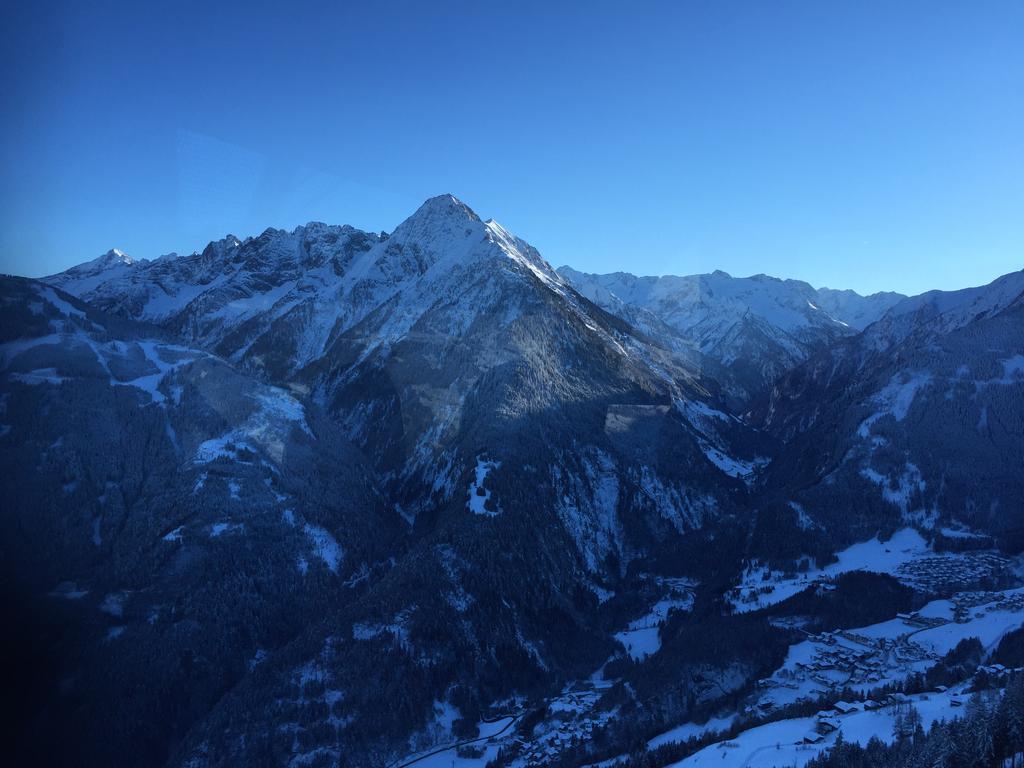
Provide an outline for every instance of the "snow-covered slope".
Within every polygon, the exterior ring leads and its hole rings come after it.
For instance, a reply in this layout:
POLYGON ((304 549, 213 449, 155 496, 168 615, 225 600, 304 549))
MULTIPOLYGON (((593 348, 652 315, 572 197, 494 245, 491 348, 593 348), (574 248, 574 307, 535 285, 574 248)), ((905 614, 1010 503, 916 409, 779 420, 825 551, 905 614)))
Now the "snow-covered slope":
POLYGON ((146 264, 146 260, 137 261, 115 247, 93 260, 80 264, 47 279, 51 283, 74 295, 79 296, 92 293, 100 284, 129 275, 133 270, 146 264))
POLYGON ((894 292, 880 292, 863 296, 851 290, 839 290, 827 288, 821 288, 816 291, 817 298, 814 302, 817 307, 831 316, 840 320, 853 329, 862 330, 878 319, 887 311, 905 298, 902 294, 894 292))
MULTIPOLYGON (((422 358, 418 376, 433 370, 439 378, 437 391, 425 397, 422 380, 408 393, 425 411, 416 420, 423 432, 403 426, 408 466, 426 470, 438 457, 421 442, 429 431, 434 446, 443 432, 459 429, 458 410, 486 372, 527 358, 530 366, 552 364, 535 358, 537 340, 553 334, 561 345, 580 344, 590 354, 601 348, 602 365, 650 390, 663 390, 665 402, 715 399, 698 381, 701 371, 580 298, 576 291, 529 245, 493 221, 482 221, 469 207, 449 194, 430 199, 388 236, 314 223, 288 232, 273 229, 243 241, 231 236, 210 244, 201 254, 128 264, 106 257, 47 279, 95 305, 121 316, 160 324, 200 346, 282 384, 301 387, 340 407, 340 394, 358 383, 363 374, 385 365, 396 345, 413 346, 422 358), (523 330, 551 311, 558 317, 540 336, 526 337, 523 330)), ((738 426, 692 419, 682 410, 713 466, 720 467, 731 451, 721 436, 738 426)), ((341 415, 351 432, 370 442, 375 416, 371 405, 360 400, 341 415)), ((509 405, 515 413, 538 408, 551 392, 539 394, 543 401, 509 405)), ((393 384, 398 379, 395 364, 388 363, 393 384)), ((448 485, 432 468, 437 484, 448 485)))
POLYGON ((203 252, 181 257, 172 254, 150 261, 127 264, 104 258, 45 279, 103 310, 128 318, 163 324, 212 349, 226 340, 228 352, 244 346, 246 335, 233 341, 227 337, 254 319, 263 323, 285 314, 307 298, 334 284, 353 259, 379 241, 379 237, 350 228, 311 223, 288 232, 269 228, 258 237, 241 240, 230 235, 207 246, 203 252))
MULTIPOLYGON (((786 446, 774 466, 780 485, 807 488, 797 500, 811 510, 830 498, 827 510, 843 510, 842 499, 857 500, 862 520, 876 520, 888 510, 911 522, 932 526, 952 520, 1017 539, 1024 491, 1018 467, 1024 456, 1021 428, 1024 411, 1024 271, 1003 276, 987 286, 950 292, 933 292, 901 301, 861 334, 815 356, 778 382, 760 413, 765 425, 781 437, 786 446)), ((825 527, 841 525, 832 518, 825 527)))
POLYGON ((643 317, 654 317, 696 345, 701 352, 722 363, 735 374, 737 385, 749 397, 804 359, 814 350, 861 329, 902 298, 899 294, 876 294, 864 298, 851 291, 817 290, 799 280, 782 280, 764 275, 738 279, 720 271, 709 274, 687 276, 639 277, 626 273, 600 275, 580 273, 568 267, 561 267, 558 272, 593 302, 650 330, 653 324, 643 317))
POLYGON ((987 285, 953 291, 931 291, 900 301, 890 308, 866 333, 866 342, 871 348, 883 349, 905 340, 912 334, 935 334, 952 332, 972 322, 993 316, 1012 306, 1024 304, 1024 270, 1004 275, 987 285))
POLYGON ((563 266, 559 272, 572 281, 582 293, 596 302, 612 304, 617 300, 630 305, 637 305, 656 312, 668 322, 681 330, 702 335, 709 323, 731 324, 748 315, 757 316, 785 333, 793 334, 809 327, 846 325, 841 319, 816 306, 817 292, 806 283, 760 275, 744 278, 735 278, 720 270, 710 274, 688 276, 638 277, 625 272, 602 275, 584 274, 563 266))
MULTIPOLYGON (((388 319, 377 326, 378 339, 367 340, 370 348, 399 338, 426 312, 452 296, 467 280, 496 288, 505 274, 528 275, 572 303, 567 285, 531 246, 507 232, 495 221, 482 222, 465 204, 448 194, 430 199, 389 236, 374 235, 349 227, 311 223, 290 231, 268 229, 261 236, 241 241, 231 235, 188 257, 167 256, 151 261, 134 262, 117 250, 45 280, 107 311, 130 318, 163 324, 238 361, 271 330, 288 324, 292 337, 287 366, 290 373, 323 355, 330 341, 386 308, 388 319)), ((475 313, 489 307, 488 296, 453 320, 466 328, 475 313)), ((514 319, 515 307, 509 307, 507 320, 514 319)))

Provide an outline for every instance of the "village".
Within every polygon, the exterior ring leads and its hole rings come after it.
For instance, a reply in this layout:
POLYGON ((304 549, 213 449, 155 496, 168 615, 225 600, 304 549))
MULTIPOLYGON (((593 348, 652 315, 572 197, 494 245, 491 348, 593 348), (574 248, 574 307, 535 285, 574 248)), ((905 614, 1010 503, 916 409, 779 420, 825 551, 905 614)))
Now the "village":
POLYGON ((972 636, 986 638, 1024 614, 1024 590, 1016 589, 1000 592, 958 592, 948 600, 933 601, 916 612, 898 614, 894 619, 857 630, 838 630, 809 635, 805 641, 791 647, 786 663, 770 677, 759 681, 756 702, 748 707, 748 712, 768 712, 791 703, 815 700, 830 693, 849 689, 864 694, 892 682, 903 680, 910 674, 922 672, 935 663, 960 639, 972 636))
POLYGON ((981 618, 983 614, 995 611, 1016 612, 1024 612, 1024 590, 1012 590, 1001 592, 963 592, 955 594, 952 598, 954 620, 960 623, 966 622, 969 618, 969 613, 975 618, 981 618), (972 610, 977 608, 984 608, 980 611, 972 610))
POLYGON ((916 558, 901 565, 895 574, 899 580, 918 591, 927 594, 939 595, 988 583, 1005 585, 1011 574, 1012 561, 993 552, 984 551, 965 553, 936 555, 916 558))
POLYGON ((745 612, 758 610, 781 602, 812 586, 826 591, 832 589, 837 577, 852 570, 863 570, 891 574, 904 584, 925 595, 942 596, 965 590, 1006 588, 1016 582, 1012 560, 990 550, 949 553, 935 553, 916 529, 906 528, 895 533, 889 541, 882 542, 877 539, 853 545, 837 555, 837 561, 822 568, 809 568, 801 572, 789 572, 774 570, 755 562, 749 566, 740 582, 727 595, 736 612, 745 612))
POLYGON ((538 728, 530 741, 518 736, 512 741, 519 750, 523 766, 541 766, 569 747, 591 738, 596 727, 605 725, 612 716, 611 712, 595 707, 603 692, 612 685, 598 676, 590 680, 567 687, 561 696, 548 702, 552 716, 548 722, 538 728))
MULTIPOLYGON (((1024 612, 1024 587, 998 591, 960 591, 878 624, 852 629, 807 633, 805 639, 791 646, 784 664, 769 677, 760 680, 744 708, 710 719, 707 724, 685 723, 648 742, 650 747, 717 729, 724 731, 737 716, 756 724, 736 738, 707 747, 703 753, 715 756, 744 748, 745 743, 773 743, 780 740, 804 760, 833 742, 839 732, 854 739, 864 729, 891 731, 891 720, 912 706, 926 718, 948 717, 969 700, 969 681, 913 695, 885 688, 902 684, 910 675, 927 671, 963 638, 979 637, 986 648, 1010 629, 1020 625, 1024 612), (789 705, 823 701, 830 701, 810 716, 777 719, 789 705)), ((612 684, 600 670, 589 679, 568 684, 560 695, 548 701, 548 715, 527 737, 516 727, 477 742, 422 762, 424 768, 457 764, 459 768, 482 765, 502 747, 516 755, 512 764, 524 768, 546 765, 573 746, 590 741, 615 715, 597 704, 612 684)), ((972 581, 1008 567, 1008 561, 988 552, 972 557, 925 557, 912 572, 920 579, 931 573, 930 583, 953 585, 956 578, 972 581)), ((630 654, 639 658, 658 651, 658 643, 630 645, 628 641, 656 634, 670 608, 686 608, 692 585, 673 582, 643 618, 632 623, 620 638, 630 654)), ((1022 671, 991 662, 976 671, 996 683, 1022 671)), ((833 583, 823 579, 819 588, 831 590, 833 583)))
POLYGON ((910 639, 916 632, 949 623, 946 619, 904 615, 896 619, 904 628, 894 636, 871 637, 851 631, 836 631, 812 635, 804 642, 792 647, 786 664, 770 677, 759 681, 757 703, 748 707, 748 712, 769 712, 779 707, 798 702, 816 700, 832 692, 849 688, 859 692, 866 692, 925 669, 937 660, 938 655, 910 639))

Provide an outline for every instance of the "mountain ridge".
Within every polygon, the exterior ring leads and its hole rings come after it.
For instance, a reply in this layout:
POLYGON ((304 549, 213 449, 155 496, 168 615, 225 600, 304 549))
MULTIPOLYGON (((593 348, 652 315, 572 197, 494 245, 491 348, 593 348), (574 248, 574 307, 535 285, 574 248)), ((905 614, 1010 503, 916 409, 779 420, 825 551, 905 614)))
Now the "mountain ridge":
POLYGON ((639 277, 622 272, 605 275, 586 274, 562 266, 561 272, 580 292, 599 305, 641 327, 673 330, 680 339, 724 367, 728 375, 724 379, 734 403, 750 402, 773 381, 817 351, 845 336, 853 335, 902 298, 895 294, 878 294, 863 298, 852 292, 817 291, 805 282, 758 275, 747 278, 734 278, 722 271, 690 276, 639 277), (830 313, 843 312, 847 320, 830 313))
POLYGON ((43 281, 0 279, 0 458, 26 476, 0 520, 31 600, 48 611, 59 605, 52 663, 68 678, 88 681, 45 699, 61 717, 80 704, 88 714, 65 725, 86 748, 77 762, 107 763, 126 749, 151 749, 152 762, 175 766, 337 761, 376 767, 457 739, 494 716, 538 711, 566 691, 590 691, 588 715, 620 745, 636 739, 628 723, 655 729, 712 714, 781 664, 793 629, 730 607, 734 589, 754 561, 795 572, 801 562, 823 564, 839 549, 913 525, 922 541, 952 528, 1014 548, 1024 490, 1013 469, 1024 444, 1014 425, 1024 423, 1024 326, 1016 272, 988 288, 896 304, 860 333, 835 319, 804 283, 761 277, 637 283, 619 275, 628 290, 555 270, 532 246, 448 194, 429 199, 389 235, 318 223, 210 243, 201 253, 130 263, 117 252, 43 281), (123 720, 131 689, 196 691, 168 717, 154 695, 139 705, 152 728, 95 740, 98 723, 123 720))

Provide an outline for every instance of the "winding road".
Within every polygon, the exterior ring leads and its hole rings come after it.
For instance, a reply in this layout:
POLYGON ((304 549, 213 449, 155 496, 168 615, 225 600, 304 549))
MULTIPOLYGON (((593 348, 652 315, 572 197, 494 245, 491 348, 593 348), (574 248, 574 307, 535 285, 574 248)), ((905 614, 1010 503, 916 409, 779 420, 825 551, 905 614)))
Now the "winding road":
POLYGON ((506 718, 510 718, 509 722, 498 731, 472 739, 461 741, 444 746, 436 748, 431 751, 392 765, 388 768, 406 768, 438 754, 457 749, 461 747, 489 740, 506 732, 522 717, 523 713, 512 715, 506 715, 488 720, 482 720, 483 723, 494 723, 506 718))

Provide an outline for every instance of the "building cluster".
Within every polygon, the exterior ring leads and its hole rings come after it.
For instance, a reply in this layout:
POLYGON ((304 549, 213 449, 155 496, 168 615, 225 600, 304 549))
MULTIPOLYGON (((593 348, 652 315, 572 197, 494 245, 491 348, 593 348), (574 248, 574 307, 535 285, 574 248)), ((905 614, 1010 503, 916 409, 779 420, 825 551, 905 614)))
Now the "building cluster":
POLYGON ((512 741, 519 749, 519 753, 525 762, 525 766, 539 766, 548 764, 553 758, 565 750, 591 738, 596 724, 591 719, 583 719, 573 723, 564 723, 554 728, 532 741, 527 741, 519 736, 512 741))
POLYGON ((978 667, 977 673, 983 673, 987 675, 990 682, 1004 684, 1009 680, 1011 676, 1024 672, 1024 667, 1007 667, 999 663, 988 665, 983 665, 978 667))
POLYGON ((991 580, 999 580, 1010 572, 1011 561, 995 553, 988 551, 926 556, 914 559, 900 566, 896 574, 899 579, 916 590, 929 594, 946 594, 991 580))
POLYGON ((983 617, 987 613, 996 611, 1024 613, 1024 591, 1019 592, 959 592, 952 596, 954 620, 960 623, 983 617))
POLYGON ((548 765, 556 755, 584 741, 591 740, 597 727, 606 725, 611 716, 607 711, 596 711, 595 706, 602 692, 591 684, 585 684, 566 691, 562 695, 550 702, 549 706, 555 715, 545 729, 539 729, 531 740, 517 735, 510 743, 526 767, 548 765))
MULTIPOLYGON (((805 694, 805 698, 821 696, 829 691, 846 687, 872 687, 884 684, 885 680, 904 676, 921 662, 933 662, 937 660, 936 654, 909 639, 912 634, 924 628, 949 623, 945 620, 908 614, 902 617, 908 631, 894 637, 870 638, 851 631, 844 630, 813 635, 808 639, 814 646, 813 656, 808 661, 798 661, 775 676, 758 681, 762 691, 778 687, 797 689, 802 681, 809 681, 814 685, 805 694)), ((771 709, 774 705, 771 700, 762 698, 759 708, 763 710, 771 709)))
MULTIPOLYGON (((900 565, 895 574, 899 580, 920 592, 932 595, 944 595, 990 582, 1002 582, 1012 579, 1012 561, 992 551, 939 554, 917 557, 900 565)), ((795 575, 778 572, 763 568, 760 572, 753 568, 746 573, 743 582, 730 590, 727 595, 736 606, 748 606, 756 604, 768 595, 773 595, 777 588, 785 586, 793 593, 814 585, 821 592, 834 590, 835 585, 832 577, 819 572, 795 575)))
POLYGON ((931 661, 936 658, 933 653, 909 639, 910 635, 922 628, 947 623, 945 619, 928 619, 914 615, 902 617, 908 631, 893 637, 870 638, 851 631, 826 632, 816 637, 821 646, 815 660, 821 668, 829 664, 850 674, 844 685, 880 682, 889 667, 908 665, 923 661, 931 661))

